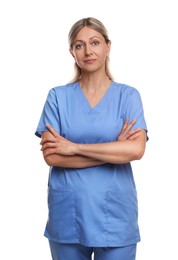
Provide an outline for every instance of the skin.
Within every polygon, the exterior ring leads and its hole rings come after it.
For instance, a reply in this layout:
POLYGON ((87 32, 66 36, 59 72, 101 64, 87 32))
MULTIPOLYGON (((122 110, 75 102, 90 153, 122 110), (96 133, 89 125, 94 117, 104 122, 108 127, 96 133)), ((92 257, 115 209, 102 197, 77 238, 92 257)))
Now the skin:
POLYGON ((79 81, 81 88, 93 109, 97 103, 98 104, 106 92, 110 85, 111 81, 106 74, 105 69, 105 64, 107 56, 109 56, 111 45, 110 41, 107 45, 102 35, 94 30, 87 27, 82 28, 74 40, 73 49, 69 51, 73 57, 74 57, 75 61, 81 69, 82 71, 81 79, 79 81))
MULTIPOLYGON (((116 164, 127 163, 132 161, 141 159, 145 151, 146 139, 146 135, 145 130, 138 128, 132 131, 131 129, 136 122, 136 118, 131 122, 127 119, 122 129, 120 134, 115 142, 91 144, 78 144, 66 139, 61 136, 49 125, 47 127, 49 131, 42 134, 41 146, 41 150, 43 153, 44 159, 49 166, 57 166, 73 168, 78 168, 89 167, 99 165, 106 163, 112 163, 116 164)), ((73 48, 69 51, 82 71, 81 78, 79 81, 80 86, 92 109, 98 104, 106 92, 110 85, 111 81, 106 74, 105 67, 106 59, 110 51, 111 43, 110 41, 107 45, 102 35, 89 27, 85 27, 80 30, 74 41, 73 48)))
POLYGON ((40 143, 42 147, 41 150, 43 153, 44 158, 46 162, 49 166, 57 166, 73 168, 80 168, 93 166, 100 165, 106 163, 125 163, 129 162, 133 160, 139 160, 143 156, 145 148, 145 142, 146 138, 145 131, 139 128, 131 130, 132 126, 135 124, 136 120, 133 120, 130 124, 128 119, 127 119, 118 138, 116 142, 112 142, 99 144, 80 144, 72 142, 66 139, 57 133, 51 126, 47 126, 50 132, 44 132, 41 143, 40 143))

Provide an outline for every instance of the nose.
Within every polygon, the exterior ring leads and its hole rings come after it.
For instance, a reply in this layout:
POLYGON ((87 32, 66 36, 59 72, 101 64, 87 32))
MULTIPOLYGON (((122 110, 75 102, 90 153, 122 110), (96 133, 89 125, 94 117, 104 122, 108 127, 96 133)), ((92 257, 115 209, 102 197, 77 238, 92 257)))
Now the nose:
POLYGON ((93 51, 92 50, 92 46, 90 44, 86 44, 85 47, 85 55, 87 56, 91 55, 93 51))

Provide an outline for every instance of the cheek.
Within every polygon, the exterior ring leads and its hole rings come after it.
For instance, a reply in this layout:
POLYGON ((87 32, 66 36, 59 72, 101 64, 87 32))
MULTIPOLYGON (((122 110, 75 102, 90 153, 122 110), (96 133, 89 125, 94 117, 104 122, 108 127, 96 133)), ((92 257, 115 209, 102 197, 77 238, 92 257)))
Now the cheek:
POLYGON ((83 55, 82 54, 81 52, 79 53, 76 54, 76 52, 73 56, 76 62, 76 63, 80 63, 81 60, 83 55))
POLYGON ((81 62, 80 61, 79 57, 76 57, 74 58, 76 63, 77 63, 79 66, 81 62))
POLYGON ((101 61, 104 62, 105 62, 107 57, 107 53, 106 52, 102 50, 102 51, 99 52, 98 55, 99 56, 101 61))
POLYGON ((108 53, 106 48, 98 47, 100 48, 97 48, 96 52, 98 56, 104 59, 107 57, 107 53, 108 53))

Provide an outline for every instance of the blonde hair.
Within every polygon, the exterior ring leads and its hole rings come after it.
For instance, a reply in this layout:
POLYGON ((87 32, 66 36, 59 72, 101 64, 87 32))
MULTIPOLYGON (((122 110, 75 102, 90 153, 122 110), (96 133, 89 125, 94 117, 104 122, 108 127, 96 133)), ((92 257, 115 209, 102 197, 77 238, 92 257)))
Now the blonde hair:
MULTIPOLYGON (((101 34, 104 38, 106 43, 108 44, 110 41, 109 39, 107 30, 101 21, 97 20, 98 19, 91 17, 87 17, 89 18, 84 18, 76 22, 71 28, 69 32, 68 37, 69 47, 71 51, 72 49, 74 40, 79 32, 83 27, 87 26, 93 29, 101 34)), ((80 79, 81 75, 81 70, 75 61, 74 68, 74 76, 72 80, 71 79, 71 83, 76 81, 80 79)), ((109 67, 109 57, 107 57, 105 67, 107 76, 112 80, 113 80, 113 78, 110 72, 109 67)))

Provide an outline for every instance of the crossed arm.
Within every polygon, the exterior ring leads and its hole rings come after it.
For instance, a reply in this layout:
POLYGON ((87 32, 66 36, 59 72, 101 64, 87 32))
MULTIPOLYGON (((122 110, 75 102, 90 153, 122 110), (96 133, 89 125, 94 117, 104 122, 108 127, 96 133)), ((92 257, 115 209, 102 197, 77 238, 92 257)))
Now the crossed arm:
POLYGON ((56 166, 72 168, 80 168, 100 165, 106 163, 110 163, 119 164, 141 159, 144 153, 145 149, 146 139, 146 135, 145 130, 138 128, 134 130, 130 130, 135 123, 136 119, 129 123, 129 120, 127 119, 123 127, 121 132, 116 141, 112 142, 92 144, 81 144, 72 142, 59 135, 51 126, 47 126, 49 132, 45 132, 42 134, 41 149, 43 153, 44 159, 49 166, 56 166))

